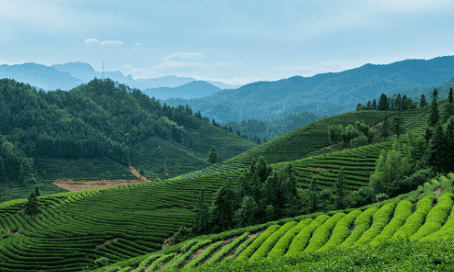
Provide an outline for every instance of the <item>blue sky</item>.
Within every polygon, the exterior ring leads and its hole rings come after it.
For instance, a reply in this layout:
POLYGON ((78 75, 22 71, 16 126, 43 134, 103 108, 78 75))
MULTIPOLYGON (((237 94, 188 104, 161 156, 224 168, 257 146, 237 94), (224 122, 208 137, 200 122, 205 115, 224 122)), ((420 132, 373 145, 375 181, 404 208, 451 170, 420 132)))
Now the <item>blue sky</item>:
POLYGON ((45 1, 0 0, 0 64, 16 64, 32 62, 48 65, 79 61, 91 64, 99 72, 104 61, 106 71, 119 71, 134 78, 155 78, 169 75, 192 77, 198 80, 221 81, 228 84, 245 84, 257 81, 273 81, 297 75, 309 77, 319 73, 337 72, 358 67, 367 63, 386 64, 405 59, 427 59, 454 54, 454 1, 429 0, 389 1, 326 1, 320 0, 278 1, 256 0, 233 1, 189 1, 158 0, 100 1, 93 0, 61 1, 45 1))

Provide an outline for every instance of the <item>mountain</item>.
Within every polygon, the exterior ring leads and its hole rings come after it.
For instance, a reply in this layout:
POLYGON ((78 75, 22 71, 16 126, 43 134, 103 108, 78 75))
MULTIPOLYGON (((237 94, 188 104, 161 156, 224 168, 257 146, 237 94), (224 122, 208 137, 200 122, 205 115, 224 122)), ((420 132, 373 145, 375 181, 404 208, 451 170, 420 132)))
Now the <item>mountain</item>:
POLYGON ((178 98, 185 99, 198 98, 208 96, 223 90, 207 82, 203 81, 192 81, 185 84, 177 87, 171 88, 166 87, 145 89, 141 91, 150 97, 154 97, 157 99, 163 100, 171 98, 178 98))
MULTIPOLYGON (((377 65, 368 63, 360 67, 340 72, 319 74, 310 77, 296 76, 271 82, 263 81, 247 84, 236 89, 223 90, 212 95, 194 99, 179 99, 171 98, 164 101, 171 106, 184 105, 188 104, 191 108, 201 113, 211 119, 224 123, 234 120, 239 122, 245 119, 267 120, 276 118, 276 114, 280 113, 287 115, 304 110, 324 116, 329 116, 355 110, 358 103, 364 103, 375 98, 378 102, 379 96, 383 93, 389 96, 399 93, 405 94, 415 100, 419 100, 421 92, 427 93, 433 86, 445 83, 454 76, 454 56, 445 56, 427 60, 405 60, 389 64, 377 65)), ((447 97, 447 90, 440 92, 440 98, 447 97)))
POLYGON ((23 82, 44 90, 57 90, 55 89, 67 90, 78 86, 84 83, 82 80, 73 76, 68 72, 59 70, 54 67, 33 63, 23 63, 25 64, 7 65, 0 65, 0 79, 3 78, 13 79, 19 82, 23 82))
MULTIPOLYGON (((6 78, 13 79, 19 82, 27 83, 45 91, 58 89, 65 90, 69 90, 90 81, 95 78, 100 78, 104 77, 128 86, 132 88, 142 89, 152 88, 167 87, 171 88, 180 86, 193 81, 197 81, 196 79, 187 77, 168 76, 150 79, 133 79, 131 75, 124 76, 122 72, 118 71, 105 71, 103 76, 102 72, 95 71, 91 64, 80 62, 69 62, 64 64, 56 64, 49 66, 33 63, 16 64, 11 66, 5 65, 0 65, 0 78, 6 78)), ((220 82, 210 81, 211 84, 221 89, 227 89, 236 88, 242 85, 230 85, 220 82)))

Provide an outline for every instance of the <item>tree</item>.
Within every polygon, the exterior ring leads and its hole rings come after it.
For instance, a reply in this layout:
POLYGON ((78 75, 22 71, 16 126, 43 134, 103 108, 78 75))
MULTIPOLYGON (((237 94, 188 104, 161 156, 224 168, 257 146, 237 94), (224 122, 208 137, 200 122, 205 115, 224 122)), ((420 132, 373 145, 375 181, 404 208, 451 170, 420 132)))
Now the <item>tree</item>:
MULTIPOLYGON (((238 204, 239 204, 235 193, 232 187, 232 181, 230 176, 228 181, 223 184, 216 194, 213 203, 213 208, 211 211, 211 217, 213 220, 214 225, 218 225, 221 231, 226 230, 231 227, 233 227, 233 222, 232 222, 235 210, 237 209, 238 204)), ((212 230, 217 228, 212 227, 212 230)))
MULTIPOLYGON (((281 212, 279 208, 279 206, 283 206, 284 202, 281 185, 277 177, 276 172, 273 173, 275 174, 268 176, 268 177, 263 187, 262 198, 263 202, 261 206, 273 205, 271 206, 273 206, 273 216, 278 216, 281 215, 275 212, 281 212), (276 208, 278 210, 274 211, 276 208)), ((275 218, 270 219, 274 221, 275 218)))
POLYGON ((308 189, 309 191, 309 206, 308 208, 310 213, 314 212, 316 210, 318 197, 317 190, 317 180, 315 176, 313 176, 308 189))
POLYGON ((253 197, 247 196, 246 196, 242 199, 241 206, 239 209, 235 211, 234 220, 237 224, 236 227, 242 227, 254 224, 256 222, 255 219, 256 214, 258 210, 258 207, 256 202, 253 197))
POLYGON ((40 195, 40 192, 38 186, 36 186, 35 189, 35 194, 33 194, 37 197, 41 196, 40 195))
POLYGON ((343 190, 344 186, 344 178, 343 174, 344 168, 342 168, 340 172, 336 181, 336 189, 337 197, 335 203, 335 208, 336 210, 343 209, 344 206, 343 201, 344 194, 343 190))
POLYGON ((394 102, 394 110, 401 110, 402 108, 402 99, 400 93, 397 96, 397 97, 394 102))
POLYGON ((423 93, 421 96, 420 104, 420 108, 422 108, 426 106, 427 104, 427 102, 423 93))
POLYGON ((358 103, 357 108, 356 106, 356 111, 360 111, 362 105, 360 104, 362 103, 358 103))
POLYGON ((377 104, 375 98, 373 100, 372 106, 372 110, 377 110, 377 104))
POLYGON ((430 112, 429 116, 428 121, 427 120, 429 126, 434 127, 438 122, 440 118, 438 109, 437 96, 438 94, 437 89, 434 89, 430 112))
POLYGON ((382 137, 384 137, 386 143, 386 138, 390 136, 389 130, 389 126, 390 126, 388 123, 386 113, 384 119, 380 128, 379 139, 382 137))
POLYGON ((219 160, 218 156, 217 156, 215 147, 213 145, 210 152, 211 153, 209 153, 207 161, 212 164, 217 163, 219 160))
POLYGON ((141 177, 144 177, 144 171, 142 168, 139 173, 141 177))
POLYGON ((294 172, 292 165, 288 164, 284 170, 284 180, 282 184, 282 190, 285 201, 284 207, 285 211, 285 215, 288 217, 296 216, 301 210, 302 206, 301 198, 297 191, 298 185, 294 172))
POLYGON ((429 143, 428 158, 428 163, 432 168, 434 172, 447 173, 447 170, 445 164, 445 160, 448 156, 446 148, 447 148, 447 141, 443 132, 442 126, 437 126, 435 132, 435 133, 429 143))
POLYGON ((368 101, 366 106, 366 110, 371 110, 371 105, 370 101, 368 101))
POLYGON ((446 148, 445 153, 446 151, 446 156, 444 161, 445 168, 447 172, 451 172, 454 171, 454 116, 452 116, 447 120, 449 120, 445 130, 446 148))
POLYGON ((404 122, 400 114, 401 111, 398 108, 398 113, 396 117, 394 117, 390 127, 391 132, 392 132, 397 135, 397 140, 399 140, 399 135, 403 133, 404 133, 403 124, 404 122))
POLYGON ((38 206, 39 204, 37 198, 33 192, 31 192, 30 197, 29 195, 28 201, 24 206, 24 213, 32 217, 37 215, 42 212, 41 211, 38 206))
POLYGON ((385 111, 389 109, 389 103, 386 95, 382 93, 379 100, 378 105, 378 110, 380 110, 385 111))
POLYGON ((452 116, 454 115, 454 111, 453 94, 453 89, 451 86, 448 99, 448 104, 445 105, 443 111, 442 117, 441 118, 441 122, 444 123, 452 116))
POLYGON ((233 133, 233 128, 230 126, 228 131, 232 133, 233 133))
POLYGON ((192 227, 191 232, 197 235, 206 234, 209 230, 209 210, 207 204, 205 204, 205 191, 206 190, 202 189, 196 203, 196 207, 195 211, 196 217, 195 219, 193 229, 192 227))

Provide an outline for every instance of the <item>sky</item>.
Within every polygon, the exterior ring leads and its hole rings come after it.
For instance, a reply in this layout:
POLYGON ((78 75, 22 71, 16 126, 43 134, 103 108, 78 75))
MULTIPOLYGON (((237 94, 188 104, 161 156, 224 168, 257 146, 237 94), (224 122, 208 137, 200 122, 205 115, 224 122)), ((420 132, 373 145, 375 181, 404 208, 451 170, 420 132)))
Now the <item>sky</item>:
POLYGON ((454 1, 434 0, 376 1, 360 0, 355 1, 291 0, 196 1, 150 0, 146 1, 132 0, 125 1, 67 0, 48 1, 0 0, 0 64, 10 65, 31 62, 47 65, 81 61, 90 64, 96 71, 100 71, 104 60, 105 71, 121 71, 126 77, 129 73, 133 78, 156 78, 170 75, 242 85, 258 81, 275 81, 297 75, 307 77, 322 73, 338 72, 359 67, 367 63, 386 64, 407 59, 430 59, 440 56, 454 55, 454 1))

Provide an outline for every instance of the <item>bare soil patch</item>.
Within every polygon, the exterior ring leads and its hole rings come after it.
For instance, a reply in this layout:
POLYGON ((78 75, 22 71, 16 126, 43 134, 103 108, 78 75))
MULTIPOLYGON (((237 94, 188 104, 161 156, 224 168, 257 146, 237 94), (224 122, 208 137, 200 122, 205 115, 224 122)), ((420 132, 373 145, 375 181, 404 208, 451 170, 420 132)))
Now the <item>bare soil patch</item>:
POLYGON ((129 166, 131 173, 135 176, 140 178, 135 180, 127 180, 119 179, 109 180, 105 179, 88 181, 84 180, 75 181, 71 179, 64 180, 60 179, 55 180, 52 184, 56 185, 67 190, 72 192, 77 191, 81 191, 85 190, 94 189, 112 188, 114 187, 141 183, 152 182, 139 174, 133 166, 129 166))
POLYGON ((436 197, 438 198, 441 192, 441 187, 439 187, 435 189, 434 192, 436 197))

